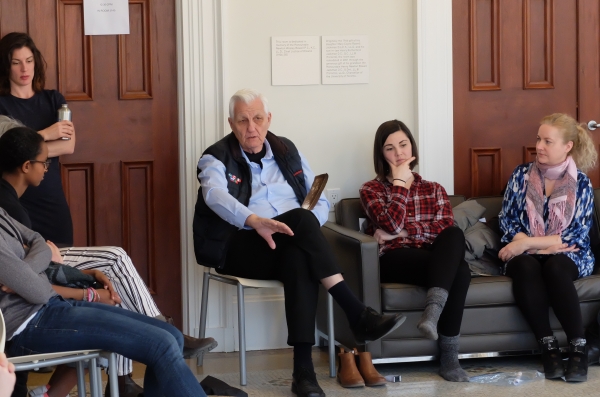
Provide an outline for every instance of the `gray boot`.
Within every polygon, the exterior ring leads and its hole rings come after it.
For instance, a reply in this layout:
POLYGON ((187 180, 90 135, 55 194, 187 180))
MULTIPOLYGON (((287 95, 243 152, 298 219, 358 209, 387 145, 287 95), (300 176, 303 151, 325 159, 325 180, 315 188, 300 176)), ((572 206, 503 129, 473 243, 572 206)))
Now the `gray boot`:
POLYGON ((436 340, 438 339, 437 328, 437 324, 448 297, 448 291, 439 287, 433 287, 428 290, 425 303, 426 304, 425 309, 419 322, 416 327, 423 333, 426 338, 436 340))
POLYGON ((459 335, 452 337, 448 337, 440 334, 439 337, 438 343, 440 355, 440 370, 439 372, 442 377, 448 381, 455 382, 469 382, 469 376, 461 367, 458 359, 459 341, 459 335))

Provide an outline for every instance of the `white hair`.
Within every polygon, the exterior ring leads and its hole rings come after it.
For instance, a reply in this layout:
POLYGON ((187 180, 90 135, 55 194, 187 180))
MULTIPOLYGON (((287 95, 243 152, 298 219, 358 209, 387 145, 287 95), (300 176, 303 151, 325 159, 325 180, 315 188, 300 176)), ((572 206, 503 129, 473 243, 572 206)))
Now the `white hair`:
POLYGON ((265 114, 268 114, 268 101, 266 97, 262 94, 255 90, 251 89, 241 89, 234 94, 231 98, 229 104, 229 116, 232 120, 234 117, 234 108, 236 103, 241 101, 247 104, 257 99, 260 99, 264 107, 265 114))
POLYGON ((6 132, 14 128, 20 127, 24 127, 24 125, 19 121, 8 116, 4 115, 0 115, 0 136, 1 136, 6 132))

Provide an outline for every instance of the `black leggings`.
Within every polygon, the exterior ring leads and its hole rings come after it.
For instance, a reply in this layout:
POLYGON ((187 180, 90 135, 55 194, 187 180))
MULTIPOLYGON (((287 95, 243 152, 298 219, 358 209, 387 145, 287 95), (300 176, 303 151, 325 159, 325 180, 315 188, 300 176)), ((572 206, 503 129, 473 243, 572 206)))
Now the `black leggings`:
POLYGON ((433 243, 422 248, 402 248, 389 251, 380 258, 380 278, 383 283, 402 283, 422 286, 428 288, 438 287, 449 291, 448 299, 438 322, 438 332, 446 336, 455 336, 459 334, 464 310, 465 301, 471 278, 470 270, 464 259, 465 241, 463 232, 457 227, 452 226, 445 229, 437 236, 433 243))
POLYGON ((553 335, 549 319, 549 307, 552 307, 556 316, 563 328, 569 341, 575 338, 584 338, 584 333, 578 296, 573 281, 579 277, 579 270, 573 261, 567 256, 563 254, 553 255, 530 255, 522 254, 510 260, 507 264, 506 275, 513 279, 513 294, 517 304, 525 317, 538 340, 546 336, 553 335))

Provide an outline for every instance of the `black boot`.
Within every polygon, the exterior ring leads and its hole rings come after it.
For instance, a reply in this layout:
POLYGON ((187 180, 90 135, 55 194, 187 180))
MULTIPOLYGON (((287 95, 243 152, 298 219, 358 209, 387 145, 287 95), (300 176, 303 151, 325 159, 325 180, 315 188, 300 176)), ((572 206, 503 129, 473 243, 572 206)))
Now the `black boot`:
POLYGON ((582 382, 587 381, 588 361, 588 355, 587 351, 586 340, 582 338, 575 338, 569 342, 569 357, 567 367, 565 374, 565 380, 569 382, 582 382))
POLYGON ((368 342, 377 340, 390 333, 400 326, 406 319, 406 316, 401 314, 383 315, 380 314, 370 307, 366 307, 361 314, 358 323, 353 327, 351 327, 356 343, 362 345, 368 342))
POLYGON ((596 364, 600 362, 600 330, 599 326, 597 322, 594 323, 586 328, 585 335, 586 343, 588 350, 588 365, 596 364))
MULTIPOLYGON (((131 374, 122 376, 118 376, 118 381, 119 397, 136 397, 143 396, 143 388, 136 384, 131 377, 131 374)), ((107 384, 105 392, 105 397, 111 397, 109 383, 107 384)))
POLYGON ((539 340, 540 348, 542 352, 542 359, 545 377, 547 379, 556 379, 564 376, 564 369, 561 355, 556 337, 552 336, 548 336, 539 340))
POLYGON ((293 376, 293 380, 292 384, 291 389, 293 393, 300 397, 325 397, 325 394, 319 385, 317 381, 316 376, 313 370, 301 367, 294 371, 293 376))

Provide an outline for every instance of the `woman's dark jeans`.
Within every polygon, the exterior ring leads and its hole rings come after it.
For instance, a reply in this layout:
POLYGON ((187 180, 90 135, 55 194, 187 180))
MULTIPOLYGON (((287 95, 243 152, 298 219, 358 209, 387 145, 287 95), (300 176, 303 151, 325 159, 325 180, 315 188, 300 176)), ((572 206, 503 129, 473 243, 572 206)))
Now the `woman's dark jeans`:
POLYGON ((184 360, 182 355, 183 337, 179 330, 167 323, 143 315, 105 304, 66 300, 54 296, 36 315, 22 332, 12 338, 8 354, 15 356, 76 350, 99 349, 114 352, 147 365, 144 380, 144 396, 149 397, 169 396, 194 397, 202 397, 206 395, 184 360))

